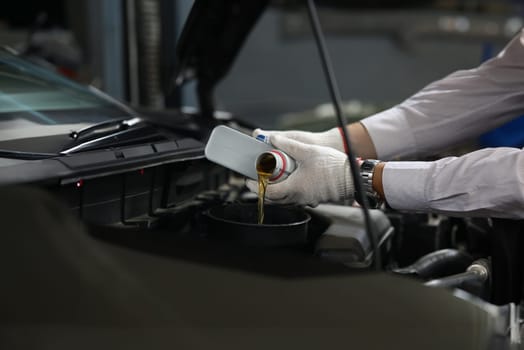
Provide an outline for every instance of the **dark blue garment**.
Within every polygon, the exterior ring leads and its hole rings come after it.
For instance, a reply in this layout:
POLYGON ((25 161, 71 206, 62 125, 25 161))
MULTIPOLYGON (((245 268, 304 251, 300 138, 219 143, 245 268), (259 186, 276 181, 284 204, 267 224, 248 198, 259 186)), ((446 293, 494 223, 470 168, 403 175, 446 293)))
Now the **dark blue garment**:
POLYGON ((522 116, 497 128, 480 136, 479 142, 481 146, 486 147, 517 147, 521 148, 524 147, 524 116, 522 116))

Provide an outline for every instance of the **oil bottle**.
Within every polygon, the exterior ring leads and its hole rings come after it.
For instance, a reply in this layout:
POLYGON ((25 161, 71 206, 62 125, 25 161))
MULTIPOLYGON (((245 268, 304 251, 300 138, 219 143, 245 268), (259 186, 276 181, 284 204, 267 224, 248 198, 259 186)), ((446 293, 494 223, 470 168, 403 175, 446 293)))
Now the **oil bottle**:
POLYGON ((269 137, 260 135, 255 138, 240 131, 223 125, 213 128, 205 148, 205 154, 207 159, 221 165, 249 178, 254 180, 258 180, 258 172, 257 167, 262 167, 261 169, 270 173, 269 183, 279 182, 287 178, 296 167, 294 160, 282 151, 277 149, 271 145, 269 137))
POLYGON ((254 180, 258 180, 258 224, 264 224, 264 206, 266 189, 268 184, 283 181, 295 170, 296 166, 295 161, 285 153, 275 148, 271 145, 268 137, 264 135, 259 135, 255 138, 239 131, 225 126, 217 126, 213 130, 207 143, 205 150, 206 157, 210 160, 254 180))

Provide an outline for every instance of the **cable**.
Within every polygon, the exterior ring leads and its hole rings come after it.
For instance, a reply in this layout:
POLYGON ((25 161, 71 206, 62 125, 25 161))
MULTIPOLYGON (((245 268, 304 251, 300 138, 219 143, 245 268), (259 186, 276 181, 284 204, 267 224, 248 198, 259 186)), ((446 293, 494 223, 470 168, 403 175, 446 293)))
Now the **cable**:
POLYGON ((312 28, 314 33, 317 46, 328 85, 338 123, 342 132, 344 141, 346 146, 345 148, 348 158, 351 172, 354 182, 357 198, 361 206, 363 212, 366 229, 367 234, 370 240, 372 246, 374 259, 374 265, 376 270, 381 270, 381 257, 380 250, 378 246, 378 239, 372 222, 370 217, 369 208, 369 204, 367 198, 364 194, 362 180, 360 176, 359 169, 356 159, 350 146, 349 137, 346 127, 347 123, 342 112, 341 103, 341 99, 329 58, 321 28, 314 0, 307 0, 308 12, 312 28))

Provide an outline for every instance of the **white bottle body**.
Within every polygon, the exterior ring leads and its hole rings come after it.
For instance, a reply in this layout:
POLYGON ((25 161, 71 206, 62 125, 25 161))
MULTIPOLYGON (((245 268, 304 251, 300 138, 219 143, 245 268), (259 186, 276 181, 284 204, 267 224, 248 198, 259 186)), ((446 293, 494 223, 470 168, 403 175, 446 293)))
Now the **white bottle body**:
POLYGON ((268 141, 267 138, 256 138, 229 127, 221 125, 214 128, 205 147, 205 154, 207 159, 223 166, 251 179, 258 180, 257 165, 261 155, 272 156, 275 160, 275 167, 269 180, 271 182, 276 182, 284 180, 295 168, 295 164, 294 160, 283 152, 274 148, 268 141))

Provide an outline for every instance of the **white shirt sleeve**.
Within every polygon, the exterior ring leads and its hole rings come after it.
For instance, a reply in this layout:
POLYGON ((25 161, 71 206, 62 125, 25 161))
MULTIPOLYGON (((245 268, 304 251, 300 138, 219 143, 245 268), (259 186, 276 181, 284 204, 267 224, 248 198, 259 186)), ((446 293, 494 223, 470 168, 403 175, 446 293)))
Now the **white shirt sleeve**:
MULTIPOLYGON (((459 71, 429 85, 397 106, 367 118, 362 121, 369 133, 377 151, 378 158, 384 160, 404 159, 429 155, 443 149, 472 139, 504 123, 524 114, 524 30, 512 40, 499 55, 474 69, 459 71)), ((383 178, 384 191, 389 205, 398 210, 433 212, 456 216, 488 216, 504 218, 524 218, 524 150, 503 147, 479 150, 459 157, 450 157, 431 162, 388 162, 384 169, 383 178)))
POLYGON ((413 162, 409 161, 401 162, 387 162, 383 174, 383 183, 385 195, 389 205, 394 209, 402 210, 440 213, 453 216, 487 216, 503 218, 524 218, 524 150, 516 148, 501 147, 499 148, 488 148, 469 153, 460 157, 449 157, 430 162, 413 162))
POLYGON ((468 141, 482 134, 524 114, 524 29, 497 56, 474 69, 457 71, 442 79, 432 83, 397 106, 362 120, 374 143, 379 159, 390 160, 430 155, 449 147, 468 141))

